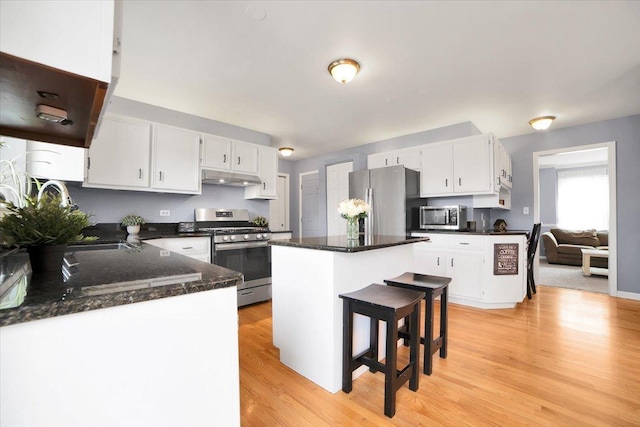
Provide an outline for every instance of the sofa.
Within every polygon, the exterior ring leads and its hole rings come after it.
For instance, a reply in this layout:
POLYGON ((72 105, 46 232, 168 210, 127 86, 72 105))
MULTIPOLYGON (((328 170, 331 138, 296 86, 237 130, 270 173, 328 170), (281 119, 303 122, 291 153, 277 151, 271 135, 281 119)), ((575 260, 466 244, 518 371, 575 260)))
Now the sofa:
MULTIPOLYGON (((597 249, 608 250, 608 231, 584 230, 571 230, 559 228, 553 228, 549 231, 542 234, 542 240, 546 254, 547 261, 552 264, 561 264, 578 266, 582 266, 582 254, 581 249, 597 249)), ((591 267, 608 268, 608 258, 591 257, 591 267)))

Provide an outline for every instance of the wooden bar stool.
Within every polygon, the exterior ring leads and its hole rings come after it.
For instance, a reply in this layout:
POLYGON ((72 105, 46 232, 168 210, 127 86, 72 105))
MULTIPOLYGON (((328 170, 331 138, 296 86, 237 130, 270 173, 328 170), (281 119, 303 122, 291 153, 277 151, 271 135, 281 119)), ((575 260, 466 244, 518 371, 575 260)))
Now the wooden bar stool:
POLYGON ((405 382, 409 381, 409 389, 415 392, 418 388, 419 376, 418 362, 419 354, 419 334, 417 325, 419 321, 421 301, 424 297, 424 292, 395 288, 377 284, 372 284, 362 289, 354 292, 339 295, 343 300, 343 326, 342 389, 346 394, 352 391, 352 372, 363 365, 369 366, 371 372, 383 371, 385 375, 385 385, 384 412, 386 416, 393 417, 395 413, 396 392, 405 382), (370 335, 369 348, 359 355, 353 356, 353 317, 354 313, 370 317, 370 335), (398 323, 401 318, 409 318, 410 332, 410 359, 408 365, 401 370, 397 371, 397 357, 398 323), (378 320, 386 321, 386 362, 382 363, 378 361, 378 320))
MULTIPOLYGON (((425 314, 425 338, 420 337, 420 341, 424 346, 424 357, 423 370, 426 375, 432 375, 432 356, 436 351, 440 350, 440 358, 446 358, 447 354, 447 307, 448 285, 451 281, 450 277, 434 276, 407 272, 397 277, 383 281, 389 286, 424 292, 425 296, 426 309, 425 314), (434 339, 433 334, 434 312, 434 301, 437 296, 441 296, 440 307, 440 335, 434 339)), ((404 327, 399 332, 399 336, 405 338, 409 337, 412 333, 404 327)), ((405 326, 410 319, 407 318, 405 321, 405 326)))

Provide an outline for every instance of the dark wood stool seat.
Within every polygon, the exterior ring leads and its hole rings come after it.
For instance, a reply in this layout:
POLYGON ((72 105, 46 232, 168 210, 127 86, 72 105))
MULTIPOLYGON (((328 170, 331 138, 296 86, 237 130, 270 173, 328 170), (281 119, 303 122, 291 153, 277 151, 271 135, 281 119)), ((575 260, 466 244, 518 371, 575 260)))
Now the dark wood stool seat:
POLYGON ((419 321, 421 301, 424 297, 425 292, 390 287, 377 284, 372 284, 362 289, 354 292, 339 295, 343 300, 343 325, 342 390, 346 393, 352 392, 352 372, 363 365, 368 366, 371 372, 383 371, 385 375, 385 395, 384 412, 386 416, 391 417, 395 415, 396 392, 405 382, 409 381, 409 389, 415 392, 418 388, 419 374, 418 364, 419 352, 419 334, 417 325, 419 321), (370 318, 370 333, 369 348, 360 354, 353 356, 353 313, 361 314, 370 318), (398 321, 403 318, 409 318, 410 332, 410 356, 408 365, 401 370, 397 371, 397 359, 398 321), (378 361, 378 320, 386 321, 386 359, 384 364, 378 361))
MULTIPOLYGON (((407 272, 395 278, 383 280, 389 286, 425 292, 425 298, 424 296, 426 306, 425 313, 425 338, 420 337, 420 341, 424 346, 424 355, 423 370, 425 374, 432 375, 432 355, 439 350, 441 358, 446 358, 447 354, 447 311, 448 285, 451 281, 450 277, 435 276, 407 272), (440 308, 440 335, 434 339, 433 335, 434 313, 434 300, 441 295, 440 308)), ((405 328, 399 331, 399 337, 408 338, 412 333, 405 328)), ((405 324, 411 319, 405 319, 405 324)))

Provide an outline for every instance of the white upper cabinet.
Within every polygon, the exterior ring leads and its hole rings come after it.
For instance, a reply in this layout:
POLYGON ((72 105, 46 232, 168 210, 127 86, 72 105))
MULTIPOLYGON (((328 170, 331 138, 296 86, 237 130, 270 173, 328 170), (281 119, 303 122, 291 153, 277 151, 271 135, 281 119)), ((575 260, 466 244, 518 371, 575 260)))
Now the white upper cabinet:
POLYGON ((229 138, 225 138, 213 135, 203 135, 202 164, 203 167, 221 170, 231 170, 231 165, 232 145, 233 141, 229 138))
POLYGON ((455 140, 453 145, 454 192, 458 193, 464 193, 466 194, 488 192, 492 191, 493 175, 493 143, 491 135, 479 135, 455 140))
POLYGON ((453 150, 451 141, 445 141, 428 144, 422 147, 422 160, 421 183, 420 191, 422 197, 453 193, 453 150))
POLYGON ((195 194, 200 194, 200 136, 196 132, 120 116, 106 116, 99 132, 88 151, 87 162, 87 173, 83 186, 101 188, 195 194))
POLYGON ((201 184, 199 163, 200 157, 200 134, 192 131, 161 125, 153 125, 152 163, 152 188, 174 192, 199 193, 201 184))
POLYGON ((388 152, 377 153, 369 155, 367 161, 368 169, 372 169, 389 166, 402 165, 412 170, 420 171, 421 167, 421 147, 414 147, 401 150, 397 150, 388 152))
POLYGON ((494 148, 496 140, 493 135, 485 134, 429 144, 422 146, 421 197, 487 194, 499 191, 493 186, 497 176, 494 171, 494 148))
POLYGON ((499 141, 496 140, 494 150, 494 160, 496 181, 495 179, 496 191, 501 187, 512 188, 512 181, 511 158, 509 154, 499 141))
POLYGON ((277 155, 278 151, 274 148, 263 146, 258 146, 259 164, 259 169, 258 173, 262 181, 261 184, 245 187, 245 199, 277 199, 277 183, 278 161, 277 155))
POLYGON ((202 167, 220 170, 230 170, 239 172, 255 174, 258 173, 258 145, 247 143, 213 135, 203 135, 203 150, 202 167))
POLYGON ((149 122, 122 117, 106 116, 97 135, 88 151, 87 164, 87 173, 84 186, 89 187, 126 189, 137 190, 149 188, 150 180, 150 158, 151 126, 149 122))
POLYGON ((105 82, 111 82, 114 27, 114 12, 115 4, 114 0, 89 1, 0 1, 0 51, 38 63, 105 82))
POLYGON ((240 172, 252 173, 253 174, 258 173, 258 146, 256 145, 239 141, 233 141, 232 170, 240 172))
POLYGON ((44 179, 52 179, 64 181, 76 181, 81 182, 84 178, 84 169, 85 149, 61 145, 31 141, 27 141, 26 156, 27 160, 26 165, 27 172, 34 177, 44 179))

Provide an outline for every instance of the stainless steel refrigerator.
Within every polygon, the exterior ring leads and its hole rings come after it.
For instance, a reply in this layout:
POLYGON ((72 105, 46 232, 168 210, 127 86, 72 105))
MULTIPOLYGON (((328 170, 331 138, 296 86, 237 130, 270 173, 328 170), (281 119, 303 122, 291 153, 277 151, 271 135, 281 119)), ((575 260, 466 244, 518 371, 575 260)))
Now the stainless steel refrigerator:
POLYGON ((349 176, 349 197, 365 200, 372 208, 368 217, 362 222, 360 231, 368 234, 398 236, 406 236, 412 225, 412 208, 419 206, 420 202, 419 195, 420 173, 400 165, 381 168, 351 172, 349 176))

